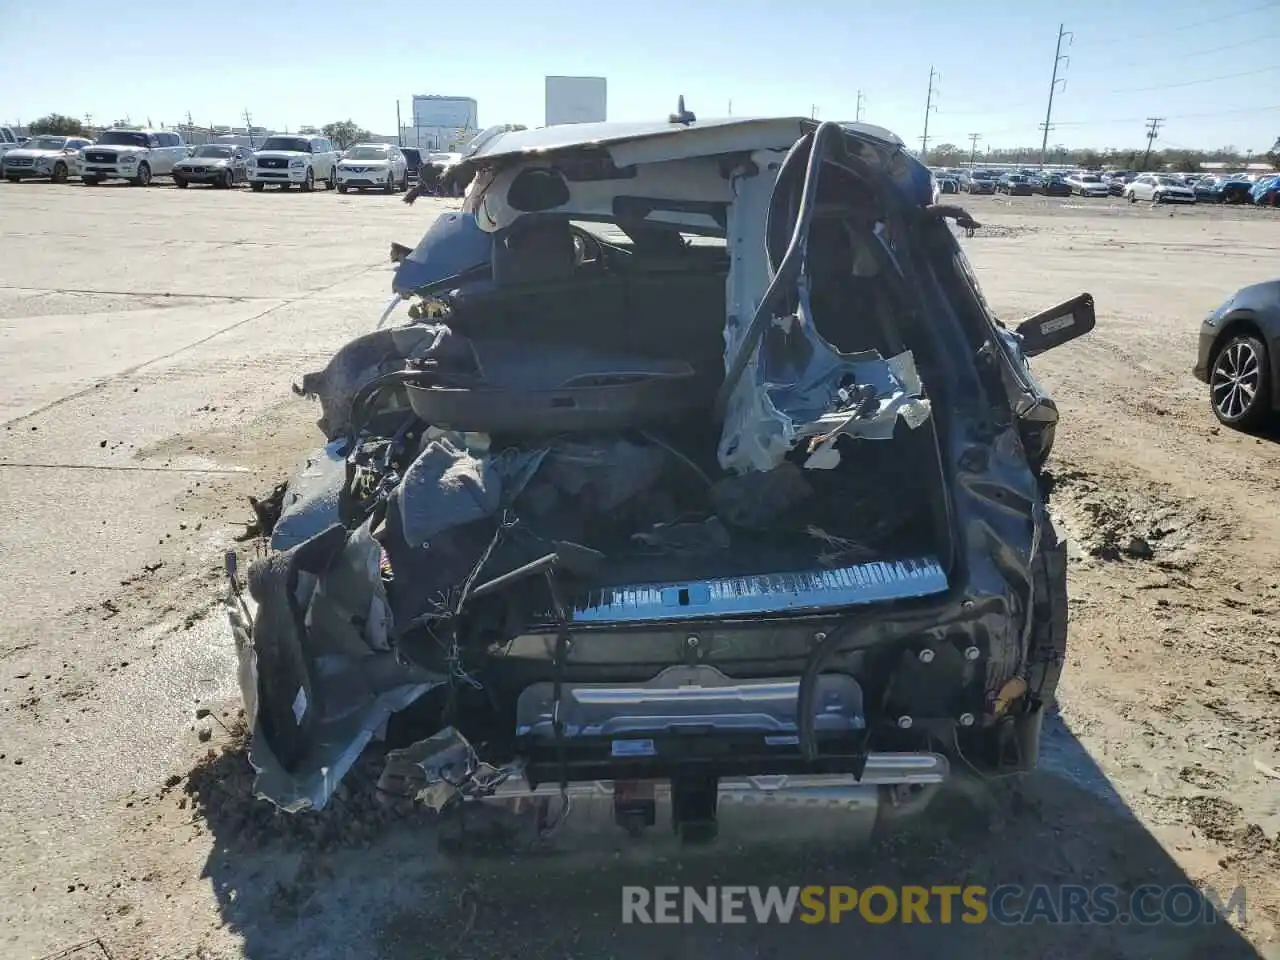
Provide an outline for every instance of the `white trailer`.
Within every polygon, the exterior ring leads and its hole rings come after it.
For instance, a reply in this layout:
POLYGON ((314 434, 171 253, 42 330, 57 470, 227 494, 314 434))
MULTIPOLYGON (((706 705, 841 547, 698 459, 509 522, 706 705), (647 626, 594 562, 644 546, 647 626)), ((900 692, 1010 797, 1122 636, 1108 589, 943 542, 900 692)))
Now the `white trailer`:
POLYGON ((607 80, 603 77, 565 76, 546 76, 545 81, 545 126, 576 123, 599 122, 607 121, 607 80))

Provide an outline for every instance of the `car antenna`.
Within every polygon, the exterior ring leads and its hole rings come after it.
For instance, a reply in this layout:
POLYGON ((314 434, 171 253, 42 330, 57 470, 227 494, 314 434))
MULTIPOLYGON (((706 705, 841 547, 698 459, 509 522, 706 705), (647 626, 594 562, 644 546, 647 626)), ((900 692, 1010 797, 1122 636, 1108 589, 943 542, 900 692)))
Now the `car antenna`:
POLYGON ((678 98, 677 111, 669 116, 669 122, 675 124, 688 125, 696 122, 696 117, 693 112, 686 110, 684 97, 681 94, 678 98))

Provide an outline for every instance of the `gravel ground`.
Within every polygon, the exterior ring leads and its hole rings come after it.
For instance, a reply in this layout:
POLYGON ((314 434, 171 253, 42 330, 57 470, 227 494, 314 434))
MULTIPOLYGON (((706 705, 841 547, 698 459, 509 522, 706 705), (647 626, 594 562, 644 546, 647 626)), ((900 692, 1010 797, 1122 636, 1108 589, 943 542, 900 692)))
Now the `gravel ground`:
POLYGON ((620 927, 621 884, 1184 883, 1247 887, 1247 920, 1201 927, 857 926, 858 948, 870 956, 1210 957, 1280 957, 1280 584, 1280 466, 1274 437, 1219 430, 1190 368, 1199 318, 1238 285, 1273 276, 1280 257, 1280 220, 1272 211, 1214 208, 1163 210, 1111 201, 962 198, 985 228, 964 242, 993 308, 1008 321, 1088 289, 1099 306, 1096 332, 1036 362, 1064 415, 1052 464, 1054 509, 1071 539, 1071 652, 1040 772, 1021 781, 956 792, 945 813, 865 847, 834 836, 778 847, 767 828, 732 838, 710 851, 678 854, 663 843, 638 851, 607 832, 560 853, 442 857, 427 816, 378 803, 369 766, 322 817, 289 820, 250 800, 231 650, 217 611, 222 554, 248 518, 244 498, 270 486, 313 444, 316 408, 290 395, 289 385, 352 335, 369 328, 389 293, 388 241, 414 242, 443 202, 405 207, 396 197, 0 184, 0 498, 0 559, 9 587, 0 642, 0 955, 128 958, 717 957, 846 956, 850 932, 839 927, 620 927))

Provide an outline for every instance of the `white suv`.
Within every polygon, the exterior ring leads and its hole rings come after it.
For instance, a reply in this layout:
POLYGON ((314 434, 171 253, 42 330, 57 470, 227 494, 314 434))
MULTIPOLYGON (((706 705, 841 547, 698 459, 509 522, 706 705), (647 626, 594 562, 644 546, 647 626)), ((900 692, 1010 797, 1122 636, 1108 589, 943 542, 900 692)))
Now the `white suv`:
POLYGON ((102 133, 95 142, 82 150, 81 179, 86 186, 95 186, 106 179, 125 179, 137 186, 148 186, 155 176, 171 176, 175 164, 186 157, 187 150, 180 135, 171 132, 143 130, 107 130, 102 133))
POLYGON ((378 188, 390 193, 407 188, 407 160, 398 146, 380 143, 357 143, 347 150, 338 164, 338 191, 345 194, 349 188, 359 189, 378 188))
POLYGON ((249 182, 253 191, 261 191, 269 184, 278 184, 284 191, 296 184, 305 192, 313 190, 318 183, 326 183, 331 190, 337 186, 338 152, 327 138, 319 136, 276 135, 268 137, 254 155, 248 167, 249 182))

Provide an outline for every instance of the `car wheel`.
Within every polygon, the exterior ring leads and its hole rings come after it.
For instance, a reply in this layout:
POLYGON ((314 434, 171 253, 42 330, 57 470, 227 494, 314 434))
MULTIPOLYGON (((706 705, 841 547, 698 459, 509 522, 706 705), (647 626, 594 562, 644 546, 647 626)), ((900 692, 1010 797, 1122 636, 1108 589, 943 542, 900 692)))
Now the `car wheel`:
POLYGON ((184 189, 188 187, 188 181, 181 177, 175 176, 174 179, 175 185, 176 187, 184 189))
POLYGON ((303 192, 312 192, 315 186, 314 173, 313 169, 307 168, 303 183, 299 186, 303 192))
POLYGON ((265 189, 265 184, 261 182, 251 182, 250 185, 252 191, 257 192, 261 192, 265 189))
POLYGON ((132 178, 131 183, 135 186, 141 186, 145 187, 150 185, 152 178, 152 173, 149 164, 143 162, 138 169, 137 177, 132 178))
POLYGON ((1132 204, 1137 202, 1136 193, 1131 192, 1127 195, 1128 203, 1132 204))
POLYGON ((14 176, 10 176, 5 178, 11 183, 19 183, 22 178, 14 176))
POLYGON ((387 179, 383 189, 385 193, 390 194, 394 192, 395 186, 395 179, 393 171, 389 170, 388 171, 387 179))
POLYGON ((68 178, 68 168, 64 162, 60 161, 54 165, 52 176, 52 182, 60 184, 65 183, 68 178))
POLYGON ((327 189, 331 190, 335 190, 337 186, 337 178, 336 165, 331 167, 331 169, 327 181, 327 189))
POLYGON ((346 194, 349 189, 346 184, 339 184, 337 187, 338 192, 341 194, 346 194))
POLYGON ((220 182, 220 186, 225 189, 231 189, 235 184, 235 175, 229 168, 223 172, 220 182))
POLYGON ((1267 415, 1270 407, 1270 380, 1266 347, 1261 340, 1249 333, 1234 337, 1219 350, 1211 367, 1210 380, 1210 398, 1214 414, 1222 424, 1245 430, 1258 426, 1267 415))

